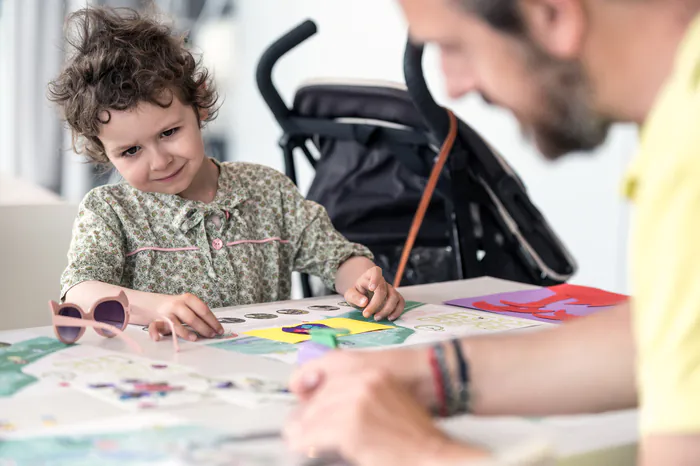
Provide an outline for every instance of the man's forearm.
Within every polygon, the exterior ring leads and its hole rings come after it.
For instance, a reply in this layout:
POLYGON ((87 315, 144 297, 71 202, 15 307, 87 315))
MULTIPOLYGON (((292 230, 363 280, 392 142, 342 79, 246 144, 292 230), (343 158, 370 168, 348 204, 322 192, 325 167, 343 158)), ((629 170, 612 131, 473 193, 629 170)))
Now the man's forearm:
POLYGON ((509 414, 519 415, 572 414, 630 408, 636 405, 637 399, 634 375, 634 352, 629 306, 622 306, 547 330, 463 339, 463 350, 469 362, 471 377, 472 408, 475 413, 485 415, 509 414))

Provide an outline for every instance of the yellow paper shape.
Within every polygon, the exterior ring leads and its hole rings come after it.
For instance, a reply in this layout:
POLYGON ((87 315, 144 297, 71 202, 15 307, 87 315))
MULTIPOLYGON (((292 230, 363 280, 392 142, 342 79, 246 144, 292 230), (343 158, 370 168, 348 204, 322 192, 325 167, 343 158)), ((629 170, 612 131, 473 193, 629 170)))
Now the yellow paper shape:
MULTIPOLYGON (((394 328, 391 326, 345 318, 330 318, 328 319, 311 322, 306 322, 303 324, 322 324, 332 328, 341 329, 347 329, 352 334, 357 334, 394 328)), ((309 340, 311 335, 290 333, 282 331, 282 327, 277 327, 273 328, 261 329, 244 332, 244 334, 261 338, 288 343, 294 344, 309 340)))

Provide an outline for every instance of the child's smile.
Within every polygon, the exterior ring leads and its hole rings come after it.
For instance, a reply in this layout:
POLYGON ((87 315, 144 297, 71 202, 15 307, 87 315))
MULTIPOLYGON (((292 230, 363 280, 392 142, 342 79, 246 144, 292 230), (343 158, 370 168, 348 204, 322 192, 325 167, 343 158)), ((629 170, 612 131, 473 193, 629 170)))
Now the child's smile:
POLYGON ((168 183, 175 180, 184 170, 186 164, 176 170, 170 175, 166 176, 166 177, 154 180, 160 182, 164 183, 168 183))

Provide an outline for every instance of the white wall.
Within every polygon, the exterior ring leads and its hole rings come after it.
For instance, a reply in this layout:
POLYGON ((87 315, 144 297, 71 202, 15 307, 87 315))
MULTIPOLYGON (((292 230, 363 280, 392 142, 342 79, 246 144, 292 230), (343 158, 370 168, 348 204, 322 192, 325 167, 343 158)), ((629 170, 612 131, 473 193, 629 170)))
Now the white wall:
MULTIPOLYGON (((255 66, 260 55, 271 42, 306 18, 315 19, 320 33, 284 59, 276 69, 275 80, 287 101, 291 100, 295 89, 305 78, 322 76, 374 78, 403 81, 402 62, 406 26, 394 0, 239 0, 237 4, 236 79, 234 88, 226 92, 226 106, 232 107, 233 135, 233 159, 266 164, 282 170, 284 162, 276 142, 281 132, 258 93, 255 83, 255 66)), ((626 236, 628 211, 620 195, 620 179, 636 145, 636 132, 630 128, 617 128, 608 143, 594 156, 579 156, 555 163, 544 162, 521 136, 516 122, 507 112, 487 107, 476 97, 450 103, 445 97, 434 50, 428 50, 425 67, 427 77, 437 99, 451 108, 485 137, 514 167, 528 187, 531 197, 575 256, 581 268, 573 282, 626 292, 626 236)), ((313 172, 306 168, 299 173, 302 187, 307 186, 313 172)))

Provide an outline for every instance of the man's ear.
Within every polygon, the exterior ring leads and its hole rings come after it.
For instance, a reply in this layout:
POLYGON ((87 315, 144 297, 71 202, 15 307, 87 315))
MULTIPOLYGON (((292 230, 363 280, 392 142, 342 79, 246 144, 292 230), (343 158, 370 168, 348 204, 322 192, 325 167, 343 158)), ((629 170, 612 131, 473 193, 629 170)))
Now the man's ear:
POLYGON ((555 57, 566 60, 578 57, 582 49, 587 20, 582 0, 519 0, 520 5, 525 25, 529 35, 542 50, 555 57))

